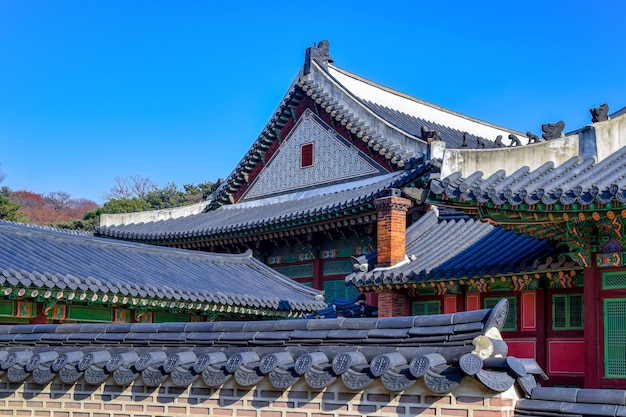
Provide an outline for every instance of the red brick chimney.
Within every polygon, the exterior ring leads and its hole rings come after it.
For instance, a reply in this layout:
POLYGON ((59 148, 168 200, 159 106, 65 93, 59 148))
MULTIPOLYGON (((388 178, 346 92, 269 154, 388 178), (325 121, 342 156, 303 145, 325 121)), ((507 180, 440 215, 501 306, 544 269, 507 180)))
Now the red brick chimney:
MULTIPOLYGON (((400 191, 392 188, 389 196, 379 198, 374 201, 374 205, 378 212, 377 217, 377 267, 387 267, 392 266, 404 260, 406 255, 406 214, 413 202, 400 196, 400 191)), ((408 301, 406 295, 393 289, 384 289, 377 291, 378 297, 378 317, 404 316, 409 314, 408 301)))
POLYGON ((406 247, 406 214, 413 202, 400 196, 400 190, 394 189, 390 189, 390 196, 382 197, 378 199, 374 200, 374 205, 378 212, 377 217, 377 267, 383 267, 392 266, 404 260, 406 247))

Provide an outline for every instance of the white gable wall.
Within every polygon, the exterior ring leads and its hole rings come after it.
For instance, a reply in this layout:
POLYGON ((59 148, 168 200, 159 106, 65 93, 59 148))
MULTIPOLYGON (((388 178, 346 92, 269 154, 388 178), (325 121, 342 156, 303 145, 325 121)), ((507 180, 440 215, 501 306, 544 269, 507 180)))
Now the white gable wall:
POLYGON ((388 173, 382 167, 366 156, 356 147, 340 136, 313 113, 307 109, 258 176, 243 197, 241 201, 256 199, 307 188, 324 186, 337 182, 388 173), (313 143, 313 165, 309 167, 301 167, 301 146, 309 143, 313 143))
POLYGON ((516 134, 523 144, 528 140, 523 134, 484 122, 419 100, 395 91, 379 86, 356 77, 333 66, 329 66, 328 71, 337 81, 358 98, 372 102, 385 107, 399 111, 411 116, 419 118, 477 136, 493 140, 499 135, 506 139, 510 133, 516 134))

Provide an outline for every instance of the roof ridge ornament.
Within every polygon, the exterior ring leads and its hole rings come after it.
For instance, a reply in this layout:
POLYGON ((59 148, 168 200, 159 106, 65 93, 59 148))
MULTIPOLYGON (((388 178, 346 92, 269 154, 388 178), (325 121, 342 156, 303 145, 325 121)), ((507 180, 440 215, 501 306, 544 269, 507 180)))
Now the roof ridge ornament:
POLYGON ((550 140, 559 138, 563 136, 562 134, 565 124, 563 121, 559 121, 555 123, 548 123, 541 126, 543 132, 542 137, 546 140, 550 140))
POLYGON ((328 63, 332 63, 335 61, 330 57, 329 46, 329 40, 322 40, 316 45, 314 42, 313 47, 306 48, 304 68, 303 73, 305 75, 307 75, 310 73, 311 63, 313 60, 322 66, 326 67, 328 63))
POLYGON ((605 103, 597 107, 590 109, 590 112, 592 116, 592 123, 595 123, 609 120, 608 111, 609 113, 609 107, 607 103, 605 103))

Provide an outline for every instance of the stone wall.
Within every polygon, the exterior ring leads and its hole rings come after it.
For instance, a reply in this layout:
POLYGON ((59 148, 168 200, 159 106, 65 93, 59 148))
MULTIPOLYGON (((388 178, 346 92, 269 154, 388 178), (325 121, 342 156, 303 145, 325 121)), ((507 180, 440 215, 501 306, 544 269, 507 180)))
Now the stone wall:
POLYGON ((588 157, 596 157, 596 161, 602 161, 626 145, 626 114, 622 114, 612 119, 591 124, 567 136, 524 146, 489 149, 446 149, 444 142, 433 142, 430 146, 431 157, 442 158, 441 179, 455 172, 461 172, 463 179, 476 172, 480 170, 485 178, 501 169, 505 169, 508 176, 520 167, 528 166, 532 171, 548 161, 552 161, 556 167, 575 156, 588 157))
POLYGON ((178 218, 198 214, 202 212, 206 207, 208 203, 204 201, 202 202, 181 207, 167 209, 155 210, 131 213, 111 214, 103 214, 102 213, 99 226, 112 226, 124 224, 132 224, 153 222, 178 218))
POLYGON ((133 384, 125 388, 105 383, 95 386, 79 382, 74 385, 65 385, 55 381, 45 386, 27 382, 22 384, 10 383, 3 377, 0 382, 0 416, 39 417, 97 417, 212 416, 257 417, 389 416, 435 415, 439 416, 478 417, 512 416, 518 397, 514 387, 503 393, 488 391, 468 377, 450 394, 434 394, 419 381, 401 393, 392 393, 385 389, 378 380, 361 392, 349 392, 341 381, 337 381, 322 391, 314 391, 302 380, 287 391, 278 390, 265 381, 252 388, 240 387, 232 379, 219 388, 209 388, 200 380, 185 388, 174 387, 170 382, 155 388, 147 387, 140 378, 133 384))
POLYGON ((594 123, 593 126, 595 133, 597 145, 597 150, 598 160, 602 160, 608 157, 612 154, 626 145, 626 114, 623 114, 613 119, 601 122, 594 123))
POLYGON ((463 179, 478 171, 483 173, 484 179, 501 169, 505 169, 507 176, 522 167, 528 166, 532 171, 548 161, 553 161, 555 166, 560 165, 571 158, 579 154, 579 138, 577 134, 569 136, 524 146, 487 149, 446 149, 443 153, 443 162, 441 170, 441 178, 444 178, 455 172, 461 172, 463 179))

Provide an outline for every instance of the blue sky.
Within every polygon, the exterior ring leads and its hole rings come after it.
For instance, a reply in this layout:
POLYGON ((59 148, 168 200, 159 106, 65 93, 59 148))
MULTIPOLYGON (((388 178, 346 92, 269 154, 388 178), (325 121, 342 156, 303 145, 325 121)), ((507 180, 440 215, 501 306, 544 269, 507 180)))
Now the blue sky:
POLYGON ((516 130, 541 134, 540 124, 564 120, 568 132, 591 122, 588 109, 608 101, 611 112, 626 106, 626 23, 626 1, 547 1, 457 1, 266 1, 216 2, 206 1, 44 1, 0 0, 0 169, 7 175, 2 185, 42 193, 65 190, 74 198, 88 198, 102 204, 102 195, 113 186, 115 177, 144 176, 163 186, 171 181, 179 186, 226 177, 264 127, 302 65, 306 47, 328 38, 335 65, 374 81, 444 107, 516 130))

